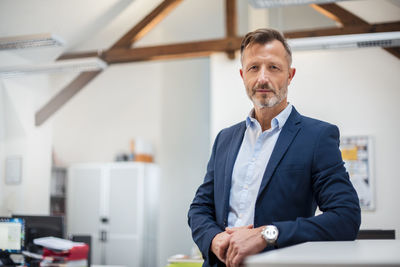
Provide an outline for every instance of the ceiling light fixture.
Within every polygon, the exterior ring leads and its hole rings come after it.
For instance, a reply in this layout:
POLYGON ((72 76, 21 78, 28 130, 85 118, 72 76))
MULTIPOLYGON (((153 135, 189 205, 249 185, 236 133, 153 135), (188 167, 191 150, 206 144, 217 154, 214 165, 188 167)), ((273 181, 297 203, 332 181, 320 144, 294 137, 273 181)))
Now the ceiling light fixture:
POLYGON ((338 35, 334 36, 316 37, 304 38, 288 39, 288 43, 293 51, 310 50, 330 49, 345 48, 353 48, 376 47, 391 47, 400 46, 400 30, 395 32, 370 33, 362 34, 338 35))
POLYGON ((316 4, 322 4, 340 1, 346 1, 344 0, 295 0, 248 0, 250 4, 251 5, 255 8, 268 8, 285 6, 294 5, 316 4))
POLYGON ((53 46, 60 46, 64 45, 64 41, 63 41, 58 37, 52 34, 37 34, 33 35, 28 35, 8 37, 0 37, 0 50, 23 49, 28 48, 44 47, 53 46))
POLYGON ((82 72, 102 70, 108 66, 106 62, 96 57, 92 57, 94 58, 73 59, 57 61, 53 63, 39 64, 25 65, 5 67, 0 68, 0 78, 9 78, 22 75, 33 74, 46 74, 60 72, 82 72))

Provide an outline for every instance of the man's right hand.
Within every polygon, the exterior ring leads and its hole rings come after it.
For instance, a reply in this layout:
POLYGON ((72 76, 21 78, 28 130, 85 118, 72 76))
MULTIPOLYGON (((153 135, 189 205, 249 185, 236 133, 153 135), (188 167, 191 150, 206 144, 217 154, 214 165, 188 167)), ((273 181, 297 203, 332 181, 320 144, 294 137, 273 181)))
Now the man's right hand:
POLYGON ((246 226, 236 227, 230 228, 226 228, 227 231, 222 232, 218 234, 214 237, 212 241, 211 248, 212 252, 217 256, 219 260, 226 264, 226 254, 229 247, 230 240, 231 236, 230 234, 238 230, 245 229, 252 229, 254 225, 248 225, 246 226))
POLYGON ((225 231, 218 234, 214 237, 212 241, 211 248, 212 252, 217 256, 219 260, 225 263, 226 258, 226 254, 229 244, 230 239, 230 235, 225 231))

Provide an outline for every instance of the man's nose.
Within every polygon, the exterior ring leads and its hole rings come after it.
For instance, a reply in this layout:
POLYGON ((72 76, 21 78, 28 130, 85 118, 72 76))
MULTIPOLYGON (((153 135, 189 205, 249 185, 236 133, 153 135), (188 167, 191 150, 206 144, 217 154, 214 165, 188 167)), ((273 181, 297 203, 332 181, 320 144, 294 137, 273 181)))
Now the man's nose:
POLYGON ((268 83, 269 81, 269 79, 267 71, 266 72, 265 68, 261 68, 259 72, 258 73, 257 82, 261 84, 268 83))

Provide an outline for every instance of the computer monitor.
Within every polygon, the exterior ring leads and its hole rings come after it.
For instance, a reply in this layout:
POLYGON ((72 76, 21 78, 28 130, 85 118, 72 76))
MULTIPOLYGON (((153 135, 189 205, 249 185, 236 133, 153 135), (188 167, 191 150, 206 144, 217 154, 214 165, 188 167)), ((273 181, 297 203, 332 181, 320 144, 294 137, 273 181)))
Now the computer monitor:
POLYGON ((19 254, 22 252, 24 244, 25 233, 24 224, 24 220, 20 218, 12 218, 0 217, 0 260, 3 265, 15 265, 15 264, 10 257, 10 253, 19 254))
POLYGON ((44 237, 52 236, 61 238, 65 238, 64 220, 64 216, 54 216, 32 215, 27 215, 13 214, 12 217, 15 218, 22 218, 25 222, 25 234, 26 232, 25 241, 25 249, 32 252, 37 252, 41 249, 38 246, 34 245, 33 240, 37 238, 44 237))

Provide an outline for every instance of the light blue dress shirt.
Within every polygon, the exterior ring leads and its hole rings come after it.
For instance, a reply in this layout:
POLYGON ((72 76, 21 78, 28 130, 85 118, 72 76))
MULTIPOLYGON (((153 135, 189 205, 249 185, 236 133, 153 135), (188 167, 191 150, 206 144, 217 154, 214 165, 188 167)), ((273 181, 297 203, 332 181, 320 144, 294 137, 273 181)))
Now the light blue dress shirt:
POLYGON ((289 103, 285 109, 271 120, 271 128, 262 132, 261 126, 258 121, 254 118, 254 109, 252 109, 246 120, 246 129, 242 143, 233 169, 232 178, 232 182, 230 194, 228 221, 228 227, 238 227, 253 224, 254 220, 255 204, 258 193, 265 170, 282 128, 286 122, 292 110, 292 105, 289 103))

